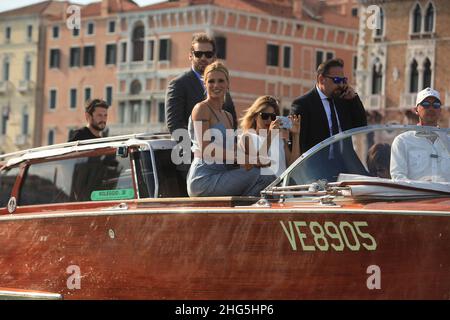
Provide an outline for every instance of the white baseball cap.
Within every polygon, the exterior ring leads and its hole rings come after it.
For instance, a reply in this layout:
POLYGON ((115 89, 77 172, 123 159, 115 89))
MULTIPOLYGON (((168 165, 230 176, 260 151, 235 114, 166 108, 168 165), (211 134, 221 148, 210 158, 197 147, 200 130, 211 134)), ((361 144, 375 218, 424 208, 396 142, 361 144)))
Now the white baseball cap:
POLYGON ((436 99, 440 100, 440 97, 439 92, 429 87, 428 87, 424 89, 417 94, 416 102, 416 106, 417 106, 426 99, 426 98, 431 96, 436 98, 436 99))

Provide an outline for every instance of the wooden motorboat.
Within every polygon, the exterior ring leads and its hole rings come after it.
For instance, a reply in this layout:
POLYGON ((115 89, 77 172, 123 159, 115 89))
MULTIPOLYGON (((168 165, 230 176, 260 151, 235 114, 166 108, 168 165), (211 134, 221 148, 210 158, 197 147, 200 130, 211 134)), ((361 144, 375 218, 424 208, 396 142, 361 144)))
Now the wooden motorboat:
MULTIPOLYGON (((352 148, 363 166, 369 145, 381 141, 391 142, 398 132, 425 129, 413 126, 377 126, 350 130, 330 138, 305 153, 262 193, 261 197, 240 197, 190 198, 186 196, 185 181, 169 157, 177 144, 166 135, 135 135, 83 141, 39 148, 2 156, 0 166, 0 285, 3 296, 14 298, 20 292, 44 293, 38 297, 73 299, 450 299, 450 182, 397 181, 369 176, 348 169, 334 180, 322 181, 321 164, 316 158, 331 145, 351 140, 352 148)), ((429 128, 427 132, 448 140, 450 130, 429 128)))

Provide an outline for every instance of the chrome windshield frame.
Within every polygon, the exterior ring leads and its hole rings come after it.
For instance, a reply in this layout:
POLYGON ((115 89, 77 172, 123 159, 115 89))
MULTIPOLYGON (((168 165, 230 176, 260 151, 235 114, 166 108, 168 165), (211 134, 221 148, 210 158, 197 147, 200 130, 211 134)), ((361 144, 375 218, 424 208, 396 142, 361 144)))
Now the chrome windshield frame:
POLYGON ((445 132, 450 136, 450 128, 441 128, 428 126, 406 125, 374 125, 362 127, 355 128, 344 131, 336 135, 330 137, 305 152, 296 160, 276 179, 268 186, 263 190, 268 190, 278 185, 281 181, 286 180, 285 178, 293 168, 300 164, 303 161, 311 157, 318 152, 334 143, 350 137, 356 134, 360 134, 373 132, 385 130, 403 130, 403 132, 410 131, 425 131, 429 132, 434 131, 441 132, 445 132))

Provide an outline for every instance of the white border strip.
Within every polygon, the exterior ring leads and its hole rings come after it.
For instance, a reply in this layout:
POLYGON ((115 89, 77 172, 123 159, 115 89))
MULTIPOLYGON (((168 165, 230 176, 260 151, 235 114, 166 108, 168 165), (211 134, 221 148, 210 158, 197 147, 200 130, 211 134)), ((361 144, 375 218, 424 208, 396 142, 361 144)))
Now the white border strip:
POLYGON ((173 209, 155 208, 148 209, 146 208, 129 210, 125 211, 122 209, 115 210, 115 209, 100 211, 87 211, 81 212, 59 213, 29 214, 11 214, 0 216, 0 221, 13 221, 22 220, 43 219, 60 218, 83 217, 113 216, 120 215, 142 215, 165 214, 272 214, 276 215, 281 214, 338 214, 343 216, 348 214, 352 214, 403 215, 426 216, 446 216, 450 217, 450 211, 423 211, 401 210, 378 210, 356 209, 346 209, 338 208, 334 209, 326 208, 291 208, 287 209, 271 208, 256 208, 250 207, 243 209, 242 207, 237 209, 230 208, 226 209, 217 209, 213 208, 203 209, 173 209))
POLYGON ((27 291, 2 290, 0 290, 0 300, 25 300, 23 299, 30 300, 62 300, 62 295, 57 293, 47 293, 27 291))

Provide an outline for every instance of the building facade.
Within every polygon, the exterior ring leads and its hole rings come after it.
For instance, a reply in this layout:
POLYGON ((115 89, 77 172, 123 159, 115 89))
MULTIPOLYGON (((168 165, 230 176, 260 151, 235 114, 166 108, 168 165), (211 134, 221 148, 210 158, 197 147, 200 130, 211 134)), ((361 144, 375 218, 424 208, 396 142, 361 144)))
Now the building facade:
POLYGON ((440 127, 449 127, 450 123, 450 68, 447 55, 450 49, 450 3, 446 0, 360 0, 360 6, 359 10, 362 14, 360 20, 360 36, 358 46, 357 81, 357 88, 365 103, 365 108, 369 111, 371 123, 389 123, 416 124, 418 120, 413 109, 417 96, 417 92, 427 87, 435 88, 440 92, 443 105, 440 127), (372 16, 379 11, 379 17, 377 28, 373 28, 372 16), (368 11, 369 6, 378 6, 372 8, 378 11, 368 11))
POLYGON ((68 15, 50 20, 47 24, 45 62, 44 100, 42 121, 41 144, 46 145, 56 143, 66 142, 71 131, 86 124, 84 108, 87 100, 97 98, 105 99, 112 106, 108 115, 108 125, 116 123, 117 104, 114 98, 117 88, 116 72, 118 46, 120 39, 120 27, 117 13, 138 7, 134 2, 127 0, 105 0, 80 7, 79 15, 80 26, 68 25, 66 20, 78 12, 73 11, 68 15))
POLYGON ((219 59, 225 62, 230 71, 230 89, 239 117, 259 95, 270 94, 279 98, 285 114, 289 112, 291 102, 297 97, 312 88, 316 79, 315 70, 319 63, 330 57, 342 57, 346 63, 345 70, 352 80, 354 58, 356 54, 358 17, 353 12, 357 5, 356 1, 330 1, 329 5, 323 1, 303 1, 279 0, 253 1, 239 0, 231 1, 219 0, 209 1, 182 0, 166 2, 126 12, 119 15, 121 30, 121 42, 119 46, 117 109, 117 123, 110 126, 112 135, 146 131, 167 131, 164 122, 164 101, 166 88, 171 79, 190 68, 188 57, 193 33, 206 32, 216 39, 219 59))
POLYGON ((1 114, 0 131, 0 153, 11 152, 40 145, 40 130, 42 123, 40 116, 42 108, 44 71, 42 67, 45 53, 45 22, 49 17, 62 14, 64 2, 46 1, 38 4, 6 12, 0 13, 0 110, 1 114))
MULTIPOLYGON (((316 79, 315 70, 318 64, 331 57, 344 58, 345 71, 353 83, 358 39, 357 0, 191 0, 172 0, 140 8, 132 0, 104 0, 80 7, 80 28, 70 28, 67 23, 73 13, 69 9, 69 3, 65 3, 61 12, 46 19, 41 34, 43 39, 35 53, 43 58, 33 66, 42 68, 41 76, 34 81, 36 88, 40 88, 39 101, 35 103, 39 112, 28 116, 28 120, 17 121, 8 120, 7 132, 2 138, 20 141, 20 133, 12 133, 12 122, 18 123, 35 122, 37 127, 22 131, 35 133, 35 145, 45 145, 67 141, 70 131, 85 125, 84 102, 91 98, 103 98, 111 103, 108 122, 108 135, 144 132, 166 132, 164 99, 168 82, 191 66, 188 57, 193 33, 206 32, 216 39, 219 59, 223 60, 231 72, 231 93, 240 117, 259 95, 270 94, 279 98, 285 114, 289 112, 292 101, 312 88, 316 79)), ((0 86, 0 106, 5 119, 12 119, 10 103, 0 86)), ((19 117, 26 119, 26 103, 20 102, 17 108, 19 117)), ((25 71, 15 69, 13 82, 19 84, 25 71)), ((13 47, 6 44, 3 48, 9 50, 13 47)), ((22 149, 32 145, 22 144, 22 149)))

